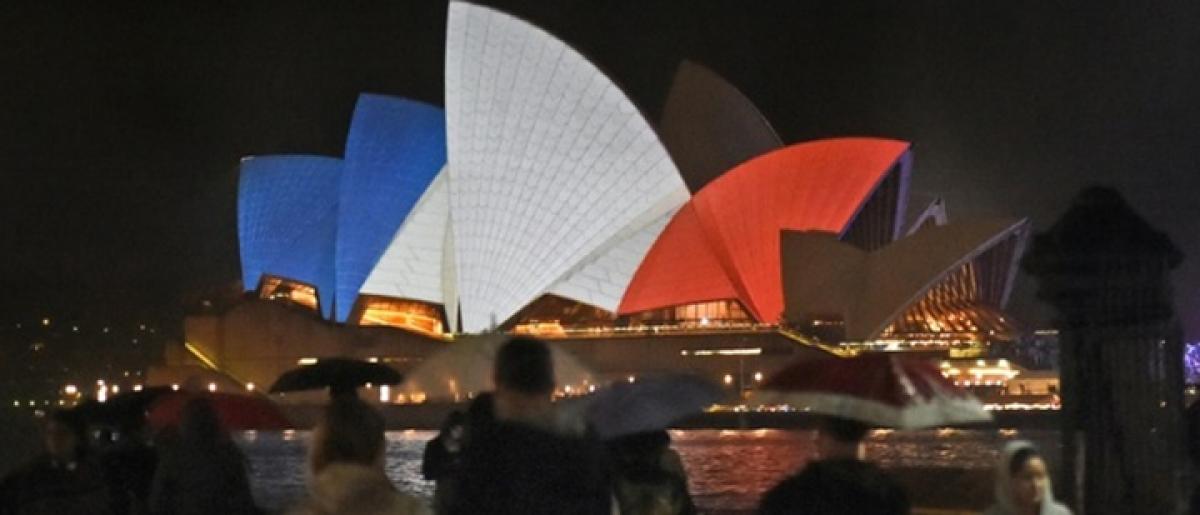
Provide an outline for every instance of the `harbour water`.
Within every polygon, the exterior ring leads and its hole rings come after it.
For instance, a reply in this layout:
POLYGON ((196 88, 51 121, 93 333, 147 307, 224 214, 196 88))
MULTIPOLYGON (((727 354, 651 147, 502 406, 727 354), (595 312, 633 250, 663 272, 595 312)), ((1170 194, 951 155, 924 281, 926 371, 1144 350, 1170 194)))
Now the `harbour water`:
MULTIPOLYGON (((955 508, 971 508, 986 505, 991 491, 990 472, 1001 446, 1013 438, 1030 439, 1048 451, 1058 444, 1054 431, 986 430, 935 430, 908 432, 873 431, 867 439, 867 459, 892 472, 908 487, 915 503, 955 508), (952 478, 951 483, 933 478, 952 478)), ((811 431, 761 429, 757 430, 672 430, 673 446, 680 454, 689 474, 690 488, 701 513, 718 514, 751 513, 762 493, 807 462, 813 455, 811 431)), ((266 508, 277 513, 303 498, 308 431, 279 433, 247 432, 238 436, 252 467, 251 478, 257 500, 266 508)), ((425 498, 432 497, 434 483, 423 480, 420 473, 421 457, 425 444, 436 432, 409 430, 387 432, 386 473, 400 490, 425 498)), ((1057 452, 1047 452, 1054 470, 1057 452)))

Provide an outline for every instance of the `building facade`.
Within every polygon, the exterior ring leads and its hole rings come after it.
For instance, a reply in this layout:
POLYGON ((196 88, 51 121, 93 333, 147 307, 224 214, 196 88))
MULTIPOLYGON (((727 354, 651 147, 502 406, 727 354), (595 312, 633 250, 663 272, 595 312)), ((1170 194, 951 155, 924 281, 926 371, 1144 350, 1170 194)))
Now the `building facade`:
POLYGON ((681 64, 669 93, 662 120, 653 123, 611 78, 565 42, 528 22, 491 8, 455 0, 450 3, 447 32, 444 109, 402 98, 364 93, 355 108, 343 156, 256 156, 242 160, 238 219, 244 289, 253 300, 228 312, 188 320, 189 355, 260 385, 303 359, 335 355, 394 359, 398 369, 472 334, 500 331, 541 336, 567 348, 609 379, 668 370, 691 370, 745 389, 758 377, 798 357, 880 350, 917 350, 979 356, 991 341, 1013 337, 1016 328, 1002 312, 1028 227, 1024 220, 950 222, 942 202, 909 194, 913 160, 910 143, 884 138, 850 137, 784 144, 751 102, 733 86, 697 63, 681 64), (268 329, 253 327, 258 316, 268 329))

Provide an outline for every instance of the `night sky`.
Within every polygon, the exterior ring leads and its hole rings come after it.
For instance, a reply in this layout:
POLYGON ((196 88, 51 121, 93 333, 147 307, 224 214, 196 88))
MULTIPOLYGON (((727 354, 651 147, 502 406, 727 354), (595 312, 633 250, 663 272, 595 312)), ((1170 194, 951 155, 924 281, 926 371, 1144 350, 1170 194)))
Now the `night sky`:
MULTIPOLYGON (((236 282, 239 273, 236 234, 236 164, 242 155, 278 153, 341 154, 354 101, 359 92, 386 93, 441 104, 445 2, 391 0, 384 2, 4 2, 0 9, 0 175, 1 315, 22 316, 52 310, 136 312, 176 306, 187 293, 236 282)), ((916 1, 874 9, 793 2, 502 1, 503 8, 543 26, 582 51, 613 76, 653 119, 657 119, 675 67, 685 57, 708 66, 742 90, 770 120, 786 143, 842 135, 875 135, 912 141, 915 149, 915 190, 945 196, 953 217, 1029 216, 1040 230, 1056 219, 1079 188, 1094 183, 1114 185, 1154 225, 1166 231, 1190 258, 1175 276, 1180 310, 1192 338, 1200 337, 1200 159, 1200 4, 1182 1, 1078 11, 1043 1, 985 2, 916 1)), ((1046 322, 1046 311, 1033 300, 1031 281, 1021 279, 1011 310, 1033 326, 1046 322)))

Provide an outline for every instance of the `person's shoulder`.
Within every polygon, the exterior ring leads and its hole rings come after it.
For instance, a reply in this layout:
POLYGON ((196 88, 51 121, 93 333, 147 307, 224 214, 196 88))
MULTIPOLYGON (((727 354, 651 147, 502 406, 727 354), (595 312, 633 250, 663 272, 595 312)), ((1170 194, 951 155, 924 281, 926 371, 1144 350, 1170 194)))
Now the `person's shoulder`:
POLYGON ((3 483, 11 485, 13 484, 31 480, 40 481, 39 477, 44 474, 53 472, 54 471, 49 458, 45 455, 39 455, 11 469, 4 477, 3 483))
POLYGON ((1045 511, 1047 515, 1073 515, 1073 513, 1066 505, 1053 501, 1052 501, 1049 509, 1045 511))
POLYGON ((764 494, 764 500, 769 498, 780 499, 790 496, 804 489, 812 480, 811 465, 785 478, 777 483, 764 494))
POLYGON ((809 474, 827 476, 838 478, 873 482, 892 485, 898 484, 890 474, 874 463, 856 459, 833 459, 831 460, 820 460, 810 463, 799 475, 809 474))
POLYGON ((838 459, 813 461, 798 473, 787 478, 775 486, 763 499, 762 513, 790 513, 791 509, 777 511, 783 507, 822 504, 853 504, 876 513, 906 513, 909 503, 906 492, 897 482, 876 465, 858 460, 838 459))
POLYGON ((432 511, 425 501, 412 495, 396 491, 392 497, 393 514, 398 515, 432 515, 432 511))
POLYGON ((761 498, 758 510, 759 514, 768 515, 788 513, 791 507, 796 505, 796 497, 806 495, 801 488, 805 480, 802 476, 803 471, 787 477, 766 492, 761 498))

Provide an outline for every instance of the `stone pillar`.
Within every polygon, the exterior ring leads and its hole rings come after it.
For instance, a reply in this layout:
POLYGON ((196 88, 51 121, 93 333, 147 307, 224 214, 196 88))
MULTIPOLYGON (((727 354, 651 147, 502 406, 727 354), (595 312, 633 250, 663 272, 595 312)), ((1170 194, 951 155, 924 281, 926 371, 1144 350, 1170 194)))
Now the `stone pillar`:
POLYGON ((1038 296, 1056 309, 1061 342, 1063 475, 1056 492, 1080 514, 1176 513, 1182 501, 1184 460, 1182 421, 1183 365, 1181 335, 1173 311, 1169 272, 1182 262, 1182 254, 1166 235, 1152 228, 1130 208, 1115 190, 1095 186, 1082 191, 1062 218, 1047 231, 1036 236, 1022 267, 1039 281, 1038 296))

